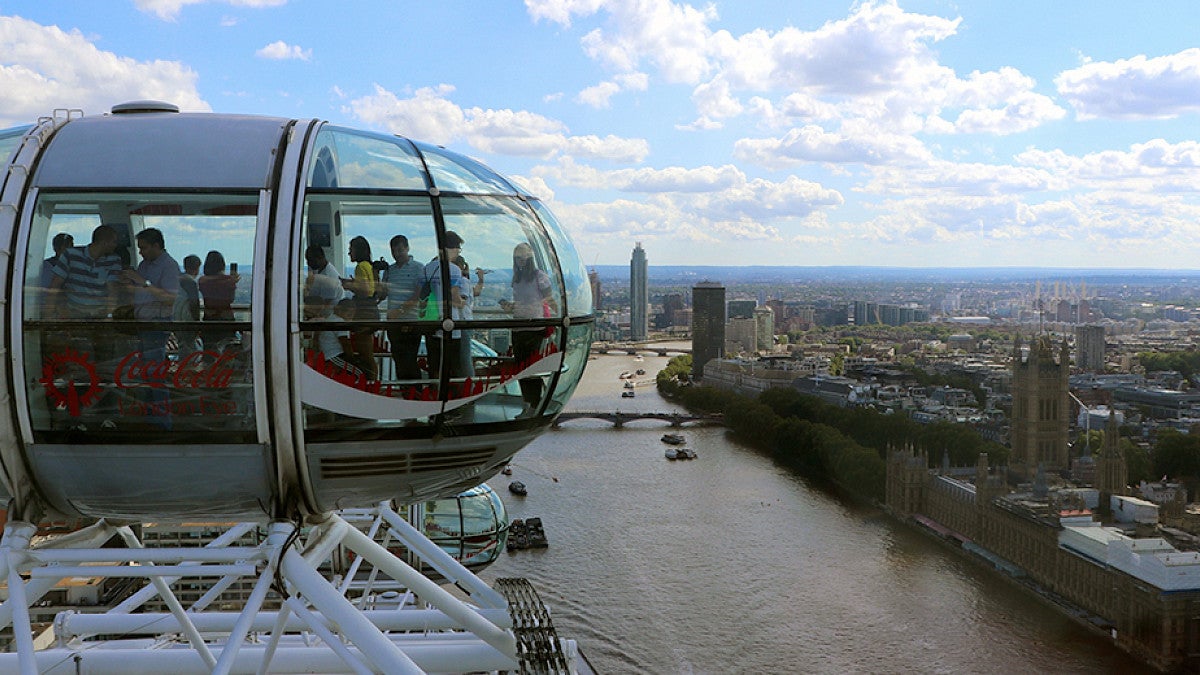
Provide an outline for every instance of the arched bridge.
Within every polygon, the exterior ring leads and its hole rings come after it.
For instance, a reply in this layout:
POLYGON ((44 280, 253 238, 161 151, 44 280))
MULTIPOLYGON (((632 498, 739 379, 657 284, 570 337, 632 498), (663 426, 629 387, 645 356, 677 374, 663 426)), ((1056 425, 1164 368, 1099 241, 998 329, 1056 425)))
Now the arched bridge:
POLYGON ((622 412, 570 411, 561 413, 554 421, 553 426, 558 427, 564 422, 579 419, 595 419, 609 422, 619 428, 628 422, 649 419, 666 421, 673 427, 680 427, 688 423, 698 425, 708 424, 723 425, 723 414, 699 414, 668 412, 622 412))
POLYGON ((643 354, 652 354, 663 357, 673 355, 692 353, 692 349, 688 347, 666 347, 651 343, 603 342, 594 342, 591 346, 591 354, 618 354, 622 353, 630 355, 643 354))

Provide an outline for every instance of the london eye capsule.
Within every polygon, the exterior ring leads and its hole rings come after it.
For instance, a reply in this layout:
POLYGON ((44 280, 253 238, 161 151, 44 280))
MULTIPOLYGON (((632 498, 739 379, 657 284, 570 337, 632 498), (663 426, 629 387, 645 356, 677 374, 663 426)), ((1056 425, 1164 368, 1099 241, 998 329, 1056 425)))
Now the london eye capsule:
POLYGON ((9 415, 0 415, 0 463, 17 519, 101 517, 133 520, 279 518, 373 505, 384 500, 412 503, 454 496, 493 475, 560 412, 583 372, 592 331, 592 301, 585 269, 563 230, 543 203, 479 162, 430 144, 310 120, 181 112, 170 104, 147 101, 124 104, 99 117, 60 111, 32 125, 0 132, 0 243, 4 248, 4 336, 9 358, 0 361, 0 385, 9 401, 9 415))

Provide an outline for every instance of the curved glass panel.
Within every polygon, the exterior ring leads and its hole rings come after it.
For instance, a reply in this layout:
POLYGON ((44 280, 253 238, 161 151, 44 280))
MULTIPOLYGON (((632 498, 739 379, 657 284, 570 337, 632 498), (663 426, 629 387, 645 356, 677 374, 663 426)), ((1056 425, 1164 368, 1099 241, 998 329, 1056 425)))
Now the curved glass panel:
POLYGON ((306 407, 306 427, 311 430, 332 429, 364 424, 403 425, 416 421, 427 423, 430 417, 441 412, 439 383, 429 358, 430 346, 442 339, 420 321, 423 297, 430 291, 424 286, 427 263, 438 252, 432 204, 429 196, 367 196, 336 194, 313 194, 306 199, 301 245, 307 267, 298 288, 304 360, 301 394, 306 407))
POLYGON ((29 124, 25 126, 8 129, 0 131, 0 166, 6 166, 12 157, 21 140, 31 127, 29 124))
POLYGON ((343 438, 353 430, 374 438, 383 429, 427 425, 444 413, 446 425, 505 421, 531 416, 539 407, 562 357, 552 336, 563 302, 550 242, 531 212, 520 199, 482 196, 440 198, 447 229, 442 255, 438 255, 433 204, 429 196, 370 196, 323 193, 307 196, 301 243, 309 266, 297 288, 303 357, 301 390, 310 440, 343 438), (498 266, 495 270, 478 269, 461 259, 469 255, 498 266), (452 255, 459 264, 444 266, 451 283, 446 284, 441 264, 452 255), (514 251, 521 259, 514 274, 514 251), (377 253, 388 250, 390 261, 377 253))
POLYGON ((405 189, 426 190, 429 186, 424 166, 409 141, 404 139, 325 125, 319 133, 315 142, 308 177, 309 188, 347 188, 400 190, 405 189))
POLYGON ((551 415, 556 415, 563 410, 579 383, 588 360, 594 323, 588 323, 572 325, 567 332, 567 345, 562 367, 549 405, 546 412, 551 415))
POLYGON ((258 195, 59 193, 42 192, 38 199, 28 237, 23 288, 24 347, 28 399, 35 440, 53 443, 195 443, 200 433, 211 442, 253 442, 256 428, 250 334, 250 307, 258 195))
POLYGON ((432 541, 461 563, 474 569, 490 564, 496 559, 503 548, 503 535, 508 525, 507 516, 503 505, 496 493, 488 485, 481 485, 462 493, 455 498, 429 501, 424 504, 424 518, 421 529, 432 541))
POLYGON ((517 195, 518 191, 511 183, 483 164, 467 157, 426 143, 415 143, 425 160, 435 187, 444 192, 517 195))
POLYGON ((559 264, 547 234, 523 200, 514 198, 471 196, 441 197, 441 202, 446 230, 455 232, 463 241, 458 262, 460 269, 466 269, 471 288, 472 304, 469 321, 494 321, 561 318, 565 307, 558 269, 559 264))
POLYGON ((554 246, 563 277, 567 301, 567 315, 573 317, 589 317, 593 315, 594 301, 586 268, 580 256, 566 235, 561 225, 550 211, 538 200, 530 200, 530 204, 543 224, 554 246))

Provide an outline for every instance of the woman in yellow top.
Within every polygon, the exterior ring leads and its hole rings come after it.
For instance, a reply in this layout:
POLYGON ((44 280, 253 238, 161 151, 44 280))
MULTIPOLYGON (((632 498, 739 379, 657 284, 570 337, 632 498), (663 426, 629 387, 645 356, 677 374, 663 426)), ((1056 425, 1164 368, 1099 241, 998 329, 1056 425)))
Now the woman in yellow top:
MULTIPOLYGON (((343 279, 343 287, 353 294, 355 306, 354 320, 365 322, 375 322, 379 320, 379 313, 375 296, 376 281, 369 242, 363 236, 356 236, 349 242, 349 259, 355 263, 353 279, 343 279)), ((374 337, 375 329, 370 327, 361 327, 350 331, 350 341, 356 365, 367 375, 368 379, 375 380, 378 374, 375 360, 374 337)))

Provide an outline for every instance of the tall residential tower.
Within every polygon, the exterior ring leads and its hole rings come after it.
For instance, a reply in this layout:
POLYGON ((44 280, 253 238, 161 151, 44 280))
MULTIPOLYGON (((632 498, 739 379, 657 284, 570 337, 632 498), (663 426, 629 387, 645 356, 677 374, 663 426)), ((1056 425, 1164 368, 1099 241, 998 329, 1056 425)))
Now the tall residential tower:
POLYGON ((648 338, 648 315, 649 299, 647 278, 648 274, 648 266, 645 252, 640 242, 637 242, 633 250, 630 265, 630 299, 631 303, 630 322, 630 339, 634 341, 642 341, 648 338))

